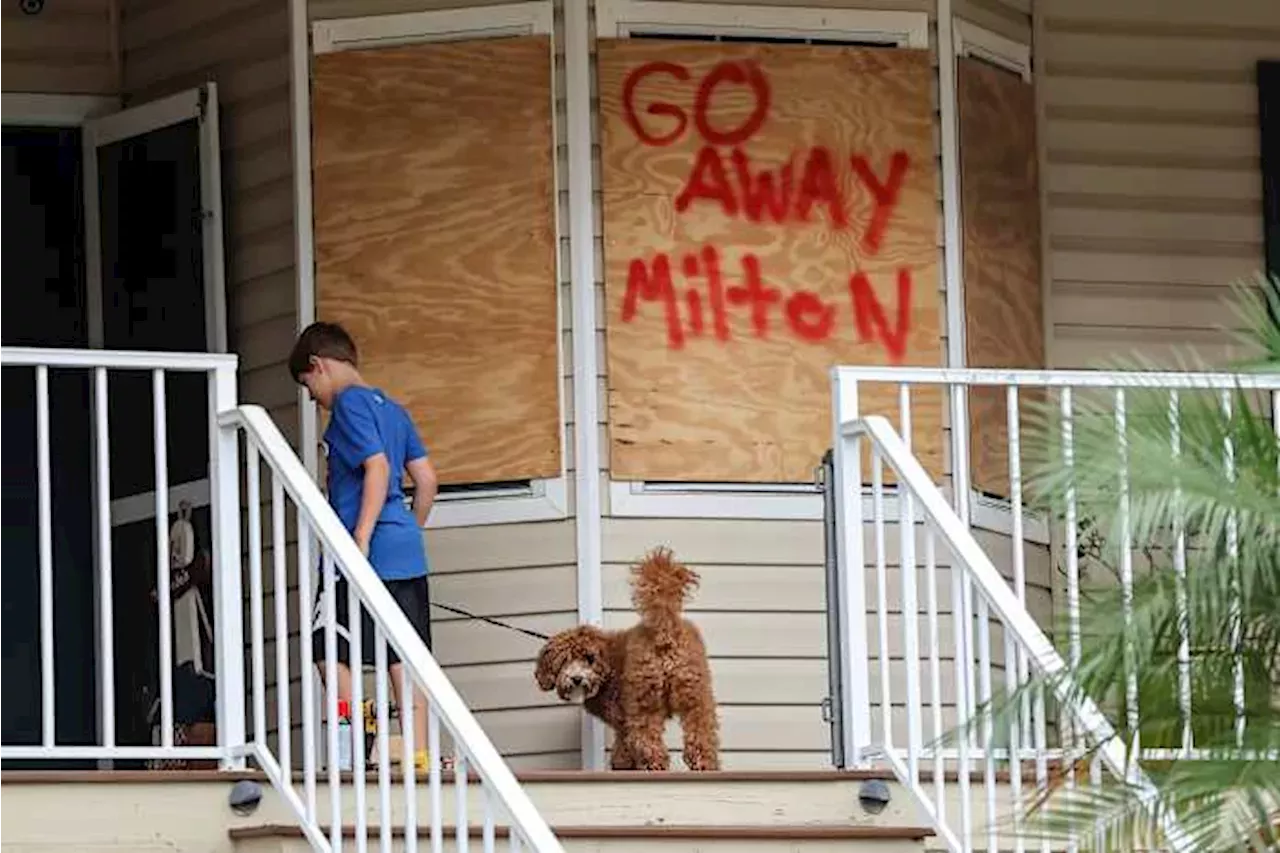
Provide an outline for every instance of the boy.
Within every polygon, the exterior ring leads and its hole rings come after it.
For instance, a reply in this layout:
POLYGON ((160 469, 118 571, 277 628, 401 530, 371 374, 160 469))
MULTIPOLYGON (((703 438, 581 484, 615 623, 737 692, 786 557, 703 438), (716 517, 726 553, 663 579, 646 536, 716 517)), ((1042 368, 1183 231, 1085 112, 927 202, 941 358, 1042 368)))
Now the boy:
MULTIPOLYGON (((336 323, 315 322, 301 333, 290 355, 289 366, 294 381, 306 387, 314 401, 331 414, 322 442, 327 464, 328 500, 424 643, 431 649, 426 553, 421 532, 438 489, 437 473, 405 409, 363 380, 359 372, 357 348, 348 333, 336 323), (402 483, 406 470, 415 487, 412 512, 405 506, 402 483)), ((339 701, 349 701, 352 694, 349 645, 346 637, 348 622, 348 583, 339 570, 335 582, 338 662, 337 690, 339 701)), ((414 740, 416 769, 420 774, 428 771, 426 695, 414 689, 414 740)), ((314 660, 324 679, 326 654, 321 588, 318 592, 312 637, 314 660)), ((397 706, 403 709, 402 664, 393 647, 387 647, 391 683, 397 706)), ((361 623, 362 657, 365 664, 374 663, 374 626, 370 614, 363 610, 361 623)))

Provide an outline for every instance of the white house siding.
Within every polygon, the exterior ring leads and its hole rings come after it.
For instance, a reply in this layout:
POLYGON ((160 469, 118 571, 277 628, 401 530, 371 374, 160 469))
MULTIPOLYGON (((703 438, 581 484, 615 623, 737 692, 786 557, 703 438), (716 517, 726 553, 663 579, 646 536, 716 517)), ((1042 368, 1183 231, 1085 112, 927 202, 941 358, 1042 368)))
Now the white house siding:
POLYGON ((1255 61, 1280 56, 1280 4, 1270 0, 1036 0, 1040 70, 1044 81, 1043 124, 1047 156, 1049 313, 1052 320, 1051 356, 1054 367, 1090 366, 1100 358, 1136 350, 1166 360, 1172 346, 1195 347, 1204 359, 1219 363, 1230 356, 1231 337, 1222 331, 1234 318, 1222 300, 1231 281, 1263 268, 1263 242, 1255 61))
POLYGON ((38 15, 26 15, 16 2, 5 3, 0 14, 3 90, 9 92, 57 94, 112 95, 120 92, 118 43, 109 0, 63 0, 48 3, 38 15))

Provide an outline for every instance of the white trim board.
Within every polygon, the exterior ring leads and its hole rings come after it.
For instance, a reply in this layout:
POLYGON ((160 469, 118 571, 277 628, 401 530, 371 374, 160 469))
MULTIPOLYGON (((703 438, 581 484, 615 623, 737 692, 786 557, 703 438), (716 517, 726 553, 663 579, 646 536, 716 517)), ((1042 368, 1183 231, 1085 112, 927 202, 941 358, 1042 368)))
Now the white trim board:
POLYGON ((1032 82, 1031 47, 1027 45, 957 17, 953 22, 953 37, 956 56, 978 59, 1017 74, 1026 82, 1032 82))
MULTIPOLYGON (((317 54, 439 41, 452 41, 538 34, 552 37, 552 116, 556 110, 554 8, 551 0, 531 0, 491 6, 320 20, 311 23, 312 51, 317 54)), ((566 406, 562 381, 559 385, 560 436, 562 465, 559 477, 534 480, 527 489, 494 488, 438 496, 426 527, 433 529, 541 521, 562 520, 569 516, 569 487, 566 406)), ((295 83, 294 159, 309 162, 310 96, 300 83, 295 83)), ((314 265, 314 236, 310 229, 312 196, 310 183, 295 189, 296 220, 306 223, 308 233, 300 240, 299 264, 314 265)), ((299 278, 300 323, 313 321, 315 312, 313 270, 299 278), (304 307, 310 316, 302 317, 304 307)), ((566 362, 563 339, 565 324, 563 300, 557 298, 558 375, 562 376, 566 362)), ((552 161, 557 203, 564 186, 557 153, 560 133, 553 122, 552 161)), ((303 437, 315 434, 315 406, 300 407, 303 437)), ((556 210, 556 289, 561 288, 561 212, 556 210)), ((306 69, 295 59, 295 76, 306 69)), ((306 26, 295 13, 294 27, 306 26)))
POLYGON ((45 94, 41 93, 6 92, 0 98, 0 114, 4 125, 59 127, 78 127, 89 119, 107 115, 119 111, 120 99, 114 96, 45 94))
POLYGON ((903 47, 926 49, 928 45, 928 14, 923 12, 908 12, 682 2, 666 0, 596 0, 597 33, 600 38, 626 37, 638 33, 665 33, 823 39, 855 41, 878 41, 903 47))
MULTIPOLYGON (((614 517, 669 519, 681 518, 742 520, 822 521, 823 517, 823 500, 817 485, 797 484, 788 487, 745 484, 653 484, 611 481, 609 485, 610 515, 614 517)), ((1007 502, 971 490, 970 501, 972 527, 1006 535, 1013 535, 1012 511, 1007 502)), ((1023 510, 1024 541, 1049 545, 1049 527, 1045 516, 1023 510)), ((885 521, 895 522, 900 518, 896 486, 885 486, 885 521)), ((863 516, 868 519, 872 518, 873 504, 869 489, 863 488, 863 516)), ((924 523, 923 515, 916 514, 916 523, 924 523)))
MULTIPOLYGON (((110 504, 110 514, 112 528, 155 518, 156 512, 155 491, 148 491, 112 500, 110 504)), ((195 509, 210 505, 210 482, 208 477, 170 486, 168 493, 168 506, 170 514, 177 513, 180 503, 185 502, 195 509)))
POLYGON ((342 50, 361 49, 436 41, 464 40, 553 33, 553 6, 549 0, 530 0, 491 6, 322 20, 312 23, 313 51, 318 55, 342 50))

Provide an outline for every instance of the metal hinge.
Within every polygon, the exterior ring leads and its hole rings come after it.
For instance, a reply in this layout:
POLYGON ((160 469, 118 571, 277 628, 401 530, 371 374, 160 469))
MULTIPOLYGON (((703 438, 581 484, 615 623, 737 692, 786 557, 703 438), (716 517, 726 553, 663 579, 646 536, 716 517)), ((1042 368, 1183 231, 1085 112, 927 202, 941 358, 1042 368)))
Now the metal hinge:
POLYGON ((822 718, 825 723, 830 724, 834 722, 833 709, 833 704, 830 696, 823 699, 820 705, 821 708, 822 718))
POLYGON ((203 124, 207 117, 208 104, 209 100, 208 88, 205 84, 198 88, 197 104, 198 114, 198 122, 203 124))

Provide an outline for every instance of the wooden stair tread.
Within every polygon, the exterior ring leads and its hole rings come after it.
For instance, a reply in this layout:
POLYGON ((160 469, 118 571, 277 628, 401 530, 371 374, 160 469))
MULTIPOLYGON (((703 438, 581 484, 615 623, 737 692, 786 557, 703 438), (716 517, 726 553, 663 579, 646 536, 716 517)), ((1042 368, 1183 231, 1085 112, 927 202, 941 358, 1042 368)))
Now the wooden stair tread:
MULTIPOLYGON (((762 771, 589 771, 559 770, 518 772, 514 775, 519 783, 571 783, 619 781, 653 783, 692 782, 716 783, 737 782, 784 783, 805 782, 852 782, 875 779, 893 781, 893 773, 888 767, 865 770, 762 771)), ((269 785, 267 778, 261 771, 177 770, 102 770, 76 771, 16 770, 4 772, 0 784, 56 784, 75 783, 130 784, 156 782, 175 783, 234 782, 247 779, 269 785)), ((442 772, 443 784, 454 784, 453 772, 442 772)), ((317 773, 317 781, 323 785, 329 780, 326 772, 317 773)), ((352 773, 342 773, 342 782, 353 782, 352 773)), ((370 782, 377 780, 376 768, 365 777, 370 782)), ((391 777, 395 782, 403 778, 399 772, 392 772, 391 777)), ((469 774, 469 781, 476 784, 479 780, 475 774, 469 774)), ((426 777, 417 775, 417 784, 423 785, 426 777)))
MULTIPOLYGON (((931 828, 920 826, 874 826, 852 825, 847 826, 783 825, 778 826, 716 825, 624 825, 613 826, 569 825, 551 826, 552 832, 559 838, 602 839, 642 839, 659 838, 693 840, 701 839, 744 840, 923 840, 934 835, 931 828)), ((229 829, 228 834, 232 840, 268 838, 303 838, 301 827, 291 824, 263 824, 229 829)), ((352 825, 343 825, 343 837, 354 837, 357 829, 352 825)), ((494 827, 495 837, 509 837, 508 827, 494 827)), ((472 826, 469 837, 477 839, 482 838, 482 827, 472 826)), ((444 831, 445 838, 454 838, 457 827, 445 826, 444 831)), ((419 838, 429 838, 429 825, 419 828, 419 838)), ((377 826, 369 826, 367 834, 373 839, 380 833, 377 826)), ((396 838, 404 835, 404 829, 396 826, 392 833, 396 838)), ((327 834, 330 828, 326 826, 322 830, 327 834)))

